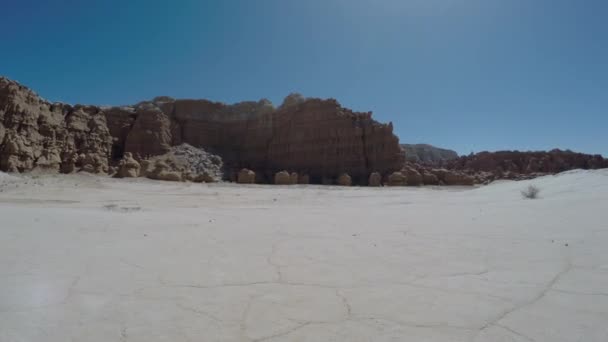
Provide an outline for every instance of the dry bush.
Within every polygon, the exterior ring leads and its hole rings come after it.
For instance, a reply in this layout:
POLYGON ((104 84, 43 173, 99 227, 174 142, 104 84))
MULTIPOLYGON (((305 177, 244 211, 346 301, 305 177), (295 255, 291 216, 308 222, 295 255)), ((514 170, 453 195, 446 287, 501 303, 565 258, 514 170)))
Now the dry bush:
POLYGON ((537 187, 533 185, 530 185, 527 189, 521 192, 523 197, 526 199, 537 199, 540 192, 540 189, 537 187))

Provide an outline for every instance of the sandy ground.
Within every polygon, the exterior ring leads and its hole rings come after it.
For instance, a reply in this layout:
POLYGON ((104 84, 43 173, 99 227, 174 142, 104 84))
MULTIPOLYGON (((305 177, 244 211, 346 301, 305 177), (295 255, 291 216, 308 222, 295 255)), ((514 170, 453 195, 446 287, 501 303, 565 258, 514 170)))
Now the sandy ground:
POLYGON ((183 184, 99 178, 85 175, 32 177, 0 175, 0 342, 40 341, 172 341, 552 341, 608 342, 608 170, 583 172, 579 171, 523 182, 501 182, 477 189, 292 187, 183 184), (532 182, 542 189, 540 200, 523 200, 519 192, 532 182))

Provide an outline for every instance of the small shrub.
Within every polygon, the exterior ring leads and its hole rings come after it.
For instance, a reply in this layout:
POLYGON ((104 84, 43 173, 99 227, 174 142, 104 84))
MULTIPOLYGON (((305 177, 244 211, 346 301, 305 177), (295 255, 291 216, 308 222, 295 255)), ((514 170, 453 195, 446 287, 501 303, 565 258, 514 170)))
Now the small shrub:
POLYGON ((537 199, 540 192, 540 189, 537 187, 533 185, 530 185, 527 189, 521 192, 523 197, 526 199, 537 199))

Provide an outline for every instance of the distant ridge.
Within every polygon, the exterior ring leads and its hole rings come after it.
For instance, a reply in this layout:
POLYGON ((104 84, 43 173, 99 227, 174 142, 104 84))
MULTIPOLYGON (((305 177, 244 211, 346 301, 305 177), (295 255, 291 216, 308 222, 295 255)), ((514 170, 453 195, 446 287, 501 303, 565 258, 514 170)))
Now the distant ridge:
POLYGON ((443 161, 453 160, 459 157, 456 151, 437 147, 427 144, 400 144, 401 148, 405 151, 407 161, 418 163, 439 163, 443 161))

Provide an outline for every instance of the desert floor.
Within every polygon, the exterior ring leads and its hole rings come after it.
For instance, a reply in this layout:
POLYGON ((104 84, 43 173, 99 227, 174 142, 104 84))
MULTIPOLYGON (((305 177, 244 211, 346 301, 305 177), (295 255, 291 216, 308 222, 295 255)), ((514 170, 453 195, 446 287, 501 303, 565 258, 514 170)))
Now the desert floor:
POLYGON ((0 342, 43 341, 172 341, 549 341, 608 342, 608 170, 595 171, 575 171, 525 182, 500 182, 480 188, 350 188, 307 186, 244 186, 154 182, 142 179, 120 180, 83 175, 69 176, 0 176, 0 342), (537 200, 524 200, 519 191, 534 183, 543 190, 537 200))

